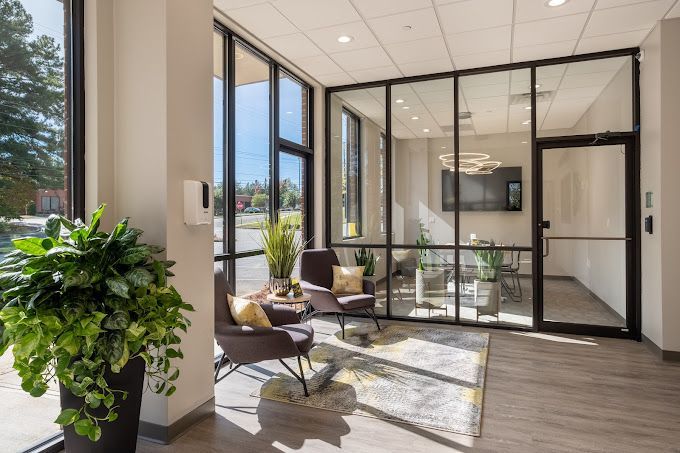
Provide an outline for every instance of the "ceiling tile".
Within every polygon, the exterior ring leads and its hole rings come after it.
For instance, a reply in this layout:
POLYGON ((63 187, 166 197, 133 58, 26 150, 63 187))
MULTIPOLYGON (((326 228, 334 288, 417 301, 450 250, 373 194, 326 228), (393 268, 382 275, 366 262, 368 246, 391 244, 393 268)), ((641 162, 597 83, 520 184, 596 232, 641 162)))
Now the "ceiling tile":
POLYGON ((461 70, 463 69, 476 68, 510 63, 510 49, 507 50, 490 52, 486 53, 481 53, 454 57, 454 63, 457 69, 461 70))
POLYGON ((354 78, 359 82, 365 82, 388 79, 401 77, 402 76, 401 72, 393 65, 388 66, 373 68, 362 70, 356 70, 351 73, 354 78))
POLYGON ((344 71, 326 55, 317 56, 297 59, 295 62, 298 67, 315 77, 323 75, 342 73, 344 71))
POLYGON ((266 3, 268 0, 213 0, 214 6, 223 11, 230 9, 234 9, 243 7, 250 6, 257 4, 266 3))
POLYGON ((362 70, 371 68, 384 67, 392 64, 392 63, 389 57, 381 47, 374 47, 372 48, 356 50, 331 54, 332 59, 345 70, 348 71, 362 70))
POLYGON ((580 40, 576 50, 576 54, 579 54, 631 47, 639 46, 650 31, 645 29, 636 31, 585 38, 580 40))
POLYGON ((663 15, 667 12, 674 0, 656 0, 656 1, 630 5, 621 7, 594 11, 584 32, 584 37, 588 37, 618 33, 622 33, 631 31, 644 29, 649 30, 656 24, 656 21, 662 19, 663 15))
POLYGON ((360 16, 348 0, 276 0, 272 4, 292 22, 302 30, 309 30, 362 20, 360 16))
POLYGON ((390 44, 440 36, 441 32, 433 7, 419 10, 377 18, 366 20, 369 26, 383 44, 390 44), (410 26, 410 30, 404 30, 404 26, 410 26))
POLYGON ((645 2, 650 0, 598 0, 597 5, 596 3, 595 9, 605 9, 615 7, 624 6, 636 3, 640 3, 645 2))
POLYGON ((438 14, 445 34, 452 34, 467 31, 494 27, 504 25, 508 25, 512 23, 513 8, 513 2, 508 0, 468 0, 464 1, 443 5, 438 8, 438 14))
POLYGON ((329 87, 334 86, 342 85, 351 84, 355 83, 355 80, 345 72, 340 73, 330 74, 317 76, 316 79, 322 84, 329 87))
POLYGON ((264 39, 265 43, 271 47, 276 51, 288 59, 294 59, 315 56, 323 54, 322 50, 317 47, 314 43, 301 33, 296 33, 294 34, 272 38, 264 39))
POLYGON ((432 4, 430 0, 354 0, 353 4, 365 18, 371 18, 395 14, 430 7, 432 4))
POLYGON ((536 60, 557 57, 570 56, 573 52, 573 50, 576 43, 576 39, 571 41, 567 41, 521 47, 517 47, 513 49, 513 62, 536 60))
POLYGON ((319 46, 323 50, 328 53, 339 52, 378 46, 379 44, 372 33, 363 21, 359 21, 346 24, 308 31, 307 36, 319 46), (339 43, 336 38, 343 35, 349 36, 354 39, 348 43, 339 43))
POLYGON ((558 7, 548 7, 545 0, 516 0, 515 22, 521 22, 532 21, 557 17, 562 16, 588 12, 592 9, 595 0, 572 0, 558 7))
POLYGON ((680 2, 678 2, 669 12, 666 16, 666 18, 670 19, 671 18, 676 18, 680 17, 680 2))
POLYGON ((453 56, 474 54, 509 49, 511 41, 511 25, 488 29, 478 30, 448 35, 446 37, 450 49, 453 56))
POLYGON ((528 23, 515 24, 513 46, 522 47, 555 42, 578 39, 589 14, 577 14, 575 15, 567 16, 537 21, 528 23))
POLYGON ((227 11, 225 14, 254 35, 262 39, 270 37, 292 34, 299 31, 295 26, 273 7, 268 3, 264 3, 256 5, 227 11))
POLYGON ((401 64, 432 60, 448 60, 449 56, 443 38, 437 37, 435 38, 429 38, 401 43, 386 45, 385 48, 396 64, 401 64))

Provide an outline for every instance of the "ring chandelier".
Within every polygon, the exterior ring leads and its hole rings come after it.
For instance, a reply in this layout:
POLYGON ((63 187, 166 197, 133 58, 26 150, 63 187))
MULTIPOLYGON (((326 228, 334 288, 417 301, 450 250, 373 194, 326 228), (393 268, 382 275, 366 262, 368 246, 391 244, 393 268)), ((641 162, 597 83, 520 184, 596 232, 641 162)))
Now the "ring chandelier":
MULTIPOLYGON (((487 154, 481 153, 459 153, 459 169, 469 175, 479 175, 492 174, 493 171, 500 166, 502 162, 498 161, 488 160, 491 157, 487 154)), ((447 168, 451 171, 455 171, 455 165, 454 154, 444 154, 439 156, 439 158, 442 162, 443 166, 447 168)))

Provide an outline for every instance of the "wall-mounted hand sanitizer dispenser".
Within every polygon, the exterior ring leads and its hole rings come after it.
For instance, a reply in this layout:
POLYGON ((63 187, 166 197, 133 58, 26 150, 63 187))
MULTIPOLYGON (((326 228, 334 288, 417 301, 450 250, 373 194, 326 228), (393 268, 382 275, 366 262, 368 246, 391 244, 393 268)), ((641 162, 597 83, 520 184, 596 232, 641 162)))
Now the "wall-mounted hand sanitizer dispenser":
POLYGON ((187 225, 200 225, 211 224, 213 216, 212 213, 213 208, 212 203, 211 188, 208 183, 202 181, 184 180, 184 223, 187 225))

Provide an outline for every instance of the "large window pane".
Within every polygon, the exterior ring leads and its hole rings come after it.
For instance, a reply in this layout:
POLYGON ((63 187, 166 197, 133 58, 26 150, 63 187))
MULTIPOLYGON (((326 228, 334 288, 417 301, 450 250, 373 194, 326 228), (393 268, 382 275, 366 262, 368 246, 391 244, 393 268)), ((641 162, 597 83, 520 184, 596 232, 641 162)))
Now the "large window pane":
POLYGON ((236 252, 245 251, 260 248, 258 237, 259 223, 268 216, 270 197, 270 89, 269 64, 239 44, 235 45, 235 75, 236 79, 235 96, 235 157, 236 219, 235 223, 236 233, 236 252))
MULTIPOLYGON (((71 215, 73 208, 71 204, 71 133, 71 108, 67 101, 71 96, 69 83, 71 59, 69 30, 64 21, 70 14, 70 1, 45 0, 37 1, 1 1, 0 26, 0 259, 13 248, 10 240, 27 235, 39 235, 48 216, 53 213, 71 215)), ((34 398, 21 390, 21 379, 12 367, 13 358, 11 350, 0 357, 0 398, 2 405, 0 416, 0 451, 22 451, 46 437, 59 433, 59 426, 53 423, 60 410, 58 387, 53 381, 42 398, 34 398)))
POLYGON ((281 72, 279 79, 279 133, 280 137, 305 146, 308 146, 308 89, 284 72, 281 72))
POLYGON ((304 229, 304 220, 306 216, 305 172, 305 159, 303 158, 282 152, 279 159, 280 165, 279 175, 280 179, 279 184, 279 197, 280 215, 289 218, 292 222, 296 229, 296 233, 303 241, 306 236, 304 229))
POLYGON ((423 245, 436 244, 453 244, 455 240, 455 215, 452 203, 453 188, 450 170, 453 163, 454 85, 453 78, 439 80, 397 85, 392 86, 392 182, 393 192, 392 215, 393 240, 395 244, 423 245))
POLYGON ((614 58, 538 67, 536 71, 537 79, 537 136, 555 136, 587 134, 609 131, 629 131, 633 129, 632 106, 632 57, 618 57, 614 58))
POLYGON ((384 162, 384 149, 386 124, 385 117, 385 88, 372 88, 336 93, 331 96, 331 145, 330 154, 331 176, 327 189, 331 194, 331 242, 336 243, 367 243, 378 244, 385 243, 384 222, 385 171, 384 162))

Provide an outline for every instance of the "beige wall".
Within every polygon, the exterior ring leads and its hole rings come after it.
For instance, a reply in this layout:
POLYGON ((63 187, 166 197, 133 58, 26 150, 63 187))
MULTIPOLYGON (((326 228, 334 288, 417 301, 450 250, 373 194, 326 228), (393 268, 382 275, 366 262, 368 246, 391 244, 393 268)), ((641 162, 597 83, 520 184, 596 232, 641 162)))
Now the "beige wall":
POLYGON ((680 244, 677 240, 677 235, 680 230, 680 210, 678 202, 680 191, 680 180, 677 173, 680 166, 680 131, 677 126, 680 116, 680 19, 660 21, 641 47, 644 52, 644 59, 641 64, 641 168, 642 216, 654 215, 654 235, 642 234, 642 284, 643 334, 663 349, 669 351, 680 351, 680 298, 677 288, 677 271, 680 267, 680 244), (644 193, 653 192, 654 208, 644 208, 644 193))
POLYGON ((148 392, 144 396, 141 420, 166 427, 198 406, 211 400, 214 393, 212 377, 213 351, 212 226, 188 227, 183 224, 183 179, 212 180, 212 1, 196 0, 190 4, 181 0, 116 0, 92 0, 86 7, 86 142, 86 205, 90 210, 102 201, 109 204, 106 220, 107 225, 124 216, 130 216, 130 225, 144 229, 144 241, 165 246, 167 258, 178 262, 171 283, 198 310, 190 315, 193 325, 188 334, 180 334, 185 358, 177 364, 182 370, 175 395, 167 399, 148 392))

